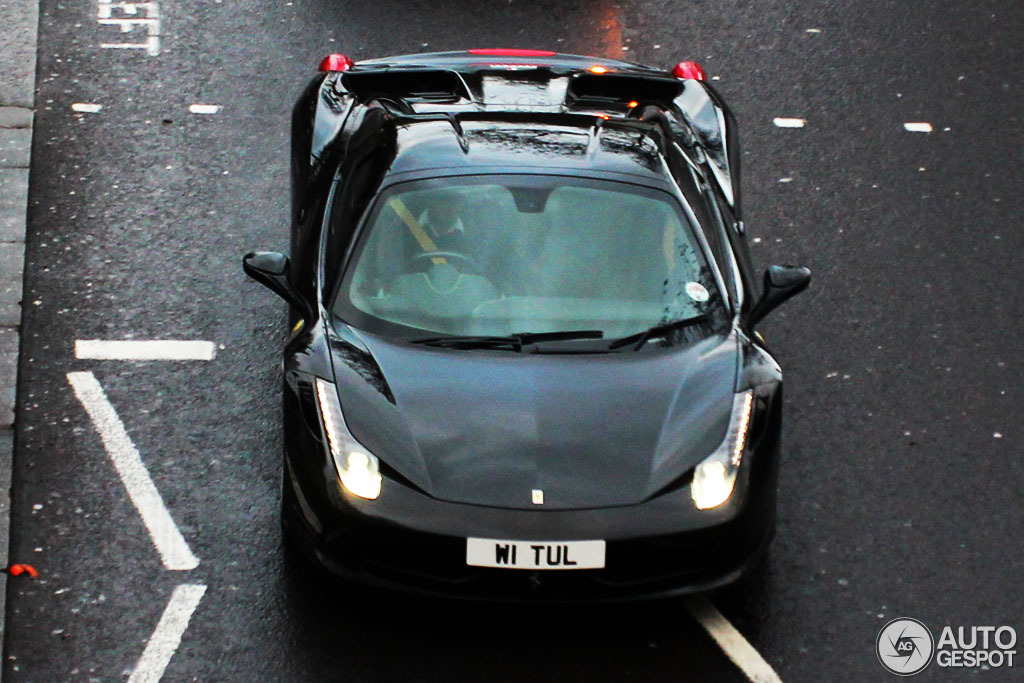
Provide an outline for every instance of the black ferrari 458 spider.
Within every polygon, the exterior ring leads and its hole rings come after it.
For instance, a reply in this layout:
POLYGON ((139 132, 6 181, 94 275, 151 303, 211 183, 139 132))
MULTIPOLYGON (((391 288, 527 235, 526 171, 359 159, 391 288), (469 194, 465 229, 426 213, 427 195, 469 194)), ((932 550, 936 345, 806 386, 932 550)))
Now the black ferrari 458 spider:
POLYGON ((342 578, 423 593, 500 600, 620 600, 705 590, 735 580, 756 563, 774 534, 781 407, 781 371, 753 328, 767 313, 810 283, 807 268, 772 266, 758 289, 740 213, 739 156, 734 119, 697 64, 685 61, 669 71, 612 60, 528 50, 489 49, 392 57, 354 63, 343 55, 329 55, 293 111, 291 256, 259 251, 245 256, 244 271, 290 303, 294 330, 284 349, 284 450, 282 512, 286 534, 316 563, 342 578))

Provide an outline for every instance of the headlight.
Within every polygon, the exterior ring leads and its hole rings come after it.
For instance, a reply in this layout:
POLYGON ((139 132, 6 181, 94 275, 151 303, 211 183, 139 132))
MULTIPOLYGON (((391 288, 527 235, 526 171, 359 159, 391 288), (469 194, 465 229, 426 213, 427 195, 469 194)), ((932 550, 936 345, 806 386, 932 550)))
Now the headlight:
POLYGON ((334 384, 317 378, 316 387, 319 407, 330 451, 341 481, 347 490, 358 497, 373 500, 380 495, 382 482, 378 459, 356 441, 346 426, 334 384))
POLYGON ((709 509, 725 503, 732 493, 740 463, 744 452, 753 407, 753 391, 747 391, 734 396, 732 411, 726 435, 721 445, 707 458, 696 467, 691 485, 691 495, 697 509, 709 509))

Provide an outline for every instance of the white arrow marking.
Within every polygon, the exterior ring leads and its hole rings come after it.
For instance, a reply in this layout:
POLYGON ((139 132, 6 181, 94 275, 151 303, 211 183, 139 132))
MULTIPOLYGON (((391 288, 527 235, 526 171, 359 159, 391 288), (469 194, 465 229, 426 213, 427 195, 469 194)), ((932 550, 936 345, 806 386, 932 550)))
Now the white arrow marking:
POLYGON ((128 683, 157 683, 161 678, 168 664, 179 646, 190 619, 208 586, 184 584, 176 587, 130 678, 128 683))
POLYGON ((198 566, 199 560, 194 556, 168 511, 139 454, 127 433, 122 422, 92 372, 72 372, 67 375, 76 395, 90 417, 134 505, 148 530, 165 568, 169 570, 191 570, 198 566))

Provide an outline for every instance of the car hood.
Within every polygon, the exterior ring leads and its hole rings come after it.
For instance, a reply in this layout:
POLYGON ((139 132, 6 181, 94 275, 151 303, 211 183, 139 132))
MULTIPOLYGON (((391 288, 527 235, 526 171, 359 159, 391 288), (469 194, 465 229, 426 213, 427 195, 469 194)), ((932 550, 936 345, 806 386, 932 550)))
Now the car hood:
POLYGON ((540 354, 485 350, 454 350, 402 344, 360 332, 366 348, 356 353, 347 342, 331 342, 335 374, 346 423, 354 436, 392 470, 434 498, 452 502, 512 508, 537 509, 531 492, 543 490, 543 509, 576 509, 637 504, 670 485, 715 449, 724 437, 732 402, 739 344, 734 336, 717 335, 684 347, 650 348, 641 353, 577 354, 540 354))

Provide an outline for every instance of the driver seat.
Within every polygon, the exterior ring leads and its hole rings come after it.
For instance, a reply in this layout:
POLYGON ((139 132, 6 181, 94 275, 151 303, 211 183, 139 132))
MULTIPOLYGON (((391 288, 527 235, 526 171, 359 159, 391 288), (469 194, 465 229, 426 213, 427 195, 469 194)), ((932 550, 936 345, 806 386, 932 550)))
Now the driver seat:
POLYGON ((395 306, 412 313, 434 318, 463 318, 470 317, 475 308, 483 302, 498 298, 500 294, 496 287, 486 277, 459 272, 451 263, 432 263, 428 271, 404 274, 394 280, 389 289, 395 306))

